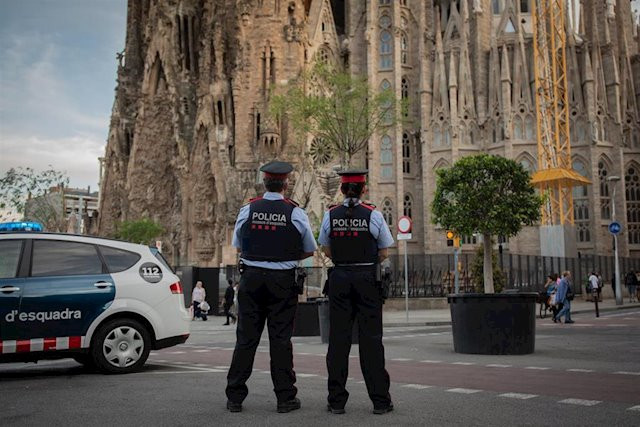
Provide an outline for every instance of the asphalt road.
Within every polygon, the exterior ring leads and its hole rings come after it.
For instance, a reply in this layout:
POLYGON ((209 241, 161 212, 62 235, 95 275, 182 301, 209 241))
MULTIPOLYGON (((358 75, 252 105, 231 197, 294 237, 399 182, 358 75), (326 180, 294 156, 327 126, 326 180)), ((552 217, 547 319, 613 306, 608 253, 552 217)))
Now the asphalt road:
POLYGON ((249 382, 250 393, 242 413, 230 414, 225 409, 224 385, 234 343, 234 327, 221 326, 221 317, 193 324, 192 336, 186 344, 152 353, 144 372, 121 376, 107 376, 93 373, 69 360, 22 364, 0 364, 0 425, 279 425, 325 425, 329 423, 344 425, 491 425, 640 426, 640 311, 636 309, 604 314, 599 320, 591 314, 575 315, 573 325, 555 325, 548 319, 537 321, 536 353, 524 356, 483 356, 453 353, 450 326, 385 328, 387 366, 392 381, 391 392, 396 410, 383 416, 373 415, 359 367, 357 345, 353 346, 348 387, 351 394, 345 416, 326 413, 326 345, 320 343, 319 337, 294 337, 295 366, 302 409, 288 414, 277 414, 269 371, 268 344, 266 333, 256 356, 254 372, 249 382))

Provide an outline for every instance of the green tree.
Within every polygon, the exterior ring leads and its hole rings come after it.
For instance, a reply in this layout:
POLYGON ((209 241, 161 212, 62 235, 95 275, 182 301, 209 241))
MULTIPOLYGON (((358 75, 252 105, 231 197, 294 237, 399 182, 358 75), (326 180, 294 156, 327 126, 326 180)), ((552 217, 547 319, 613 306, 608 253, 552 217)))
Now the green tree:
POLYGON ((353 75, 346 71, 320 63, 279 90, 271 97, 269 107, 271 114, 277 117, 287 119, 297 139, 304 142, 309 134, 323 143, 327 151, 322 155, 339 154, 342 167, 349 167, 355 154, 364 149, 372 135, 381 130, 394 126, 405 114, 397 114, 403 110, 402 103, 398 103, 393 91, 389 88, 379 90, 371 88, 365 76, 353 75))
POLYGON ((483 272, 485 293, 494 293, 494 287, 492 263, 492 236, 500 235, 508 237, 516 235, 524 225, 532 225, 539 220, 542 201, 531 184, 528 172, 517 162, 498 156, 482 154, 462 158, 450 168, 437 170, 436 192, 432 205, 432 221, 463 236, 479 232, 483 237, 484 243, 483 272))
POLYGON ((0 180, 0 220, 7 220, 20 216, 23 220, 40 222, 48 231, 64 231, 66 223, 66 219, 63 204, 63 188, 68 185, 69 179, 64 172, 58 171, 49 166, 49 169, 40 172, 28 167, 10 168, 0 180))
POLYGON ((165 230, 162 226, 147 218, 133 221, 124 221, 117 224, 116 227, 115 237, 117 238, 135 243, 145 244, 147 245, 152 243, 158 237, 163 234, 165 230))

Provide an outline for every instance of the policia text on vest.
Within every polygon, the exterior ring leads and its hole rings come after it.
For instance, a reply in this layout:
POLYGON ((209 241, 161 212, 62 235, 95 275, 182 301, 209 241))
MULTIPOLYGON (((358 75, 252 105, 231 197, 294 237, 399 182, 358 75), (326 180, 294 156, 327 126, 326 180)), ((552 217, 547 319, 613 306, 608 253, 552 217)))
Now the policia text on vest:
POLYGON ((238 293, 238 306, 237 339, 231 364, 227 377, 227 409, 232 412, 242 412, 242 404, 248 394, 246 383, 252 372, 254 358, 266 321, 269 331, 272 379, 277 400, 277 412, 288 412, 300 408, 301 404, 297 397, 296 378, 293 368, 293 357, 291 339, 298 298, 298 285, 302 277, 295 272, 300 260, 311 256, 317 248, 307 215, 295 202, 282 196, 287 188, 288 175, 294 168, 288 163, 273 161, 261 167, 266 191, 263 196, 253 199, 241 209, 238 215, 233 236, 233 245, 239 250, 242 269, 238 293))
POLYGON ((324 253, 331 258, 334 264, 327 283, 330 306, 330 332, 327 358, 328 382, 328 409, 334 413, 344 413, 349 394, 346 388, 353 322, 357 318, 362 372, 376 414, 383 414, 393 410, 389 389, 390 379, 385 367, 384 352, 382 341, 382 308, 384 293, 380 286, 381 276, 378 266, 387 256, 387 248, 393 244, 391 233, 381 213, 372 206, 359 200, 365 191, 366 171, 346 171, 341 173, 341 190, 346 198, 343 204, 331 207, 324 215, 319 238, 324 253))

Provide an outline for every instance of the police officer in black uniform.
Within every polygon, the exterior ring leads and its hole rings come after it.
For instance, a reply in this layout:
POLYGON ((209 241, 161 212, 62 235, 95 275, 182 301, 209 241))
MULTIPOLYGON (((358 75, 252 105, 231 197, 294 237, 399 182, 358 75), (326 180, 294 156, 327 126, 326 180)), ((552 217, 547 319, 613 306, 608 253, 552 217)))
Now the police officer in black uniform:
POLYGON ((227 409, 232 412, 240 412, 248 391, 246 383, 251 374, 256 350, 266 321, 268 326, 271 362, 271 374, 277 399, 277 411, 285 413, 300 408, 300 401, 296 396, 295 378, 291 339, 298 298, 295 272, 300 260, 311 256, 317 247, 305 212, 294 202, 283 195, 287 187, 287 176, 294 168, 286 162, 272 161, 260 169, 264 174, 264 184, 267 190, 262 197, 257 197, 241 208, 235 224, 233 244, 240 251, 241 275, 238 291, 238 314, 237 341, 227 379, 227 409))
POLYGON ((321 227, 319 241, 325 254, 331 258, 335 266, 329 276, 328 289, 330 304, 330 328, 329 347, 326 360, 328 372, 328 409, 333 413, 342 414, 349 395, 346 389, 353 323, 357 318, 359 330, 360 364, 370 398, 373 402, 375 414, 383 414, 394 410, 389 392, 390 378, 385 368, 384 349, 382 342, 382 317, 383 291, 376 279, 377 264, 387 257, 387 248, 393 244, 391 233, 381 213, 372 205, 363 202, 359 199, 365 191, 366 170, 341 171, 341 190, 345 197, 344 203, 332 207, 325 213, 321 227))

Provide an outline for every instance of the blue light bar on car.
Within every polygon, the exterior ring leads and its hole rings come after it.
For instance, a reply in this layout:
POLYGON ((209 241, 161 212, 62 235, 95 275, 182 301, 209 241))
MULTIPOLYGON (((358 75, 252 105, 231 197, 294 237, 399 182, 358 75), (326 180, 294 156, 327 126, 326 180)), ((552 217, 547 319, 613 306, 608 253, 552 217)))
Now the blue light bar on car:
POLYGON ((36 222, 7 222, 3 223, 0 223, 0 232, 12 232, 33 231, 38 232, 43 231, 43 227, 40 223, 36 222))

